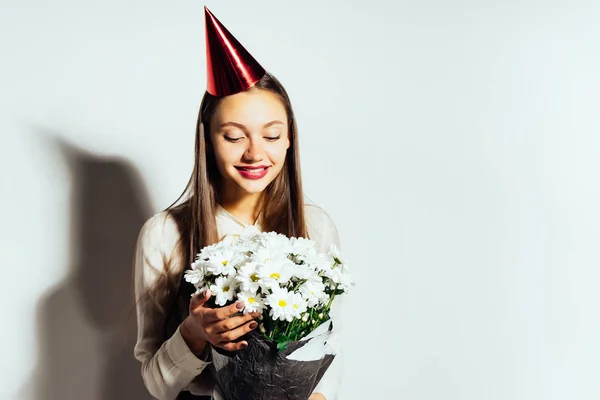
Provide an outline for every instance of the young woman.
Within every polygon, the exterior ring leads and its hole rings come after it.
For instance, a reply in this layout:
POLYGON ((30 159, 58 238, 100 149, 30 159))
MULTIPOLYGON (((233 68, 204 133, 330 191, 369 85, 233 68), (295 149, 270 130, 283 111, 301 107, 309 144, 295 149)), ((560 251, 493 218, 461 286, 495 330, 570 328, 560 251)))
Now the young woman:
MULTIPOLYGON (((245 82, 224 83, 228 78, 215 77, 215 59, 219 58, 213 41, 209 46, 209 88, 201 103, 196 132, 194 171, 184 193, 172 206, 150 218, 141 229, 134 258, 135 292, 137 302, 138 338, 134 351, 136 357, 142 364, 142 377, 150 393, 159 399, 223 398, 214 380, 215 371, 210 361, 210 347, 214 346, 233 351, 242 351, 248 344, 239 338, 257 327, 256 319, 260 314, 237 315, 237 304, 212 309, 205 304, 211 295, 210 291, 193 295, 194 287, 183 280, 183 274, 201 248, 219 241, 228 234, 239 233, 246 225, 254 225, 264 231, 275 231, 291 237, 309 237, 316 241, 321 251, 326 251, 330 244, 340 245, 335 226, 326 211, 304 199, 301 180, 296 122, 288 95, 282 85, 271 75, 263 70, 236 41, 235 46, 237 64, 227 66, 257 77, 245 82)), ((341 362, 337 356, 311 396, 311 400, 336 398, 340 375, 341 362)), ((218 24, 220 34, 229 34, 207 9, 207 43, 214 31, 209 31, 209 24, 218 24)), ((231 51, 232 37, 226 37, 228 45, 223 51, 231 51)), ((219 66, 219 74, 228 69, 219 66)), ((337 322, 334 306, 332 319, 337 322)))

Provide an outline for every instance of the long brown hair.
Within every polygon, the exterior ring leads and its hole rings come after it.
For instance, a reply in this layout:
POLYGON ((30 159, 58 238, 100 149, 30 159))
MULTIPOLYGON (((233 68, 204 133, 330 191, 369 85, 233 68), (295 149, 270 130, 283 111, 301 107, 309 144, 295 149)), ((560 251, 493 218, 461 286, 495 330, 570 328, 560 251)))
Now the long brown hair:
MULTIPOLYGON (((176 221, 181 238, 170 260, 167 260, 166 273, 154 288, 154 300, 161 302, 167 314, 165 326, 157 327, 163 332, 165 340, 171 336, 187 315, 193 285, 183 281, 184 270, 192 263, 197 253, 205 246, 215 243, 219 240, 216 222, 216 212, 218 201, 218 190, 221 176, 217 168, 215 158, 210 140, 210 121, 222 98, 213 96, 206 92, 202 100, 197 121, 195 143, 195 159, 193 171, 187 186, 177 200, 165 210, 176 221)), ((290 143, 282 170, 264 191, 260 202, 261 228, 265 231, 274 231, 292 237, 309 237, 305 222, 303 194, 300 167, 297 126, 289 96, 283 86, 273 75, 267 73, 250 89, 270 91, 278 96, 286 110, 290 143)))

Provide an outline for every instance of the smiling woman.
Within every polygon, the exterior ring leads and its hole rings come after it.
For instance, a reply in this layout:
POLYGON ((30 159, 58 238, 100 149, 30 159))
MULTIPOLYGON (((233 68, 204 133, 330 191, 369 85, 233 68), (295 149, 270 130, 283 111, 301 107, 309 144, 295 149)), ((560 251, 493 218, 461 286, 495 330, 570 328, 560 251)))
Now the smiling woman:
MULTIPOLYGON (((233 352, 242 350, 249 345, 244 335, 257 328, 260 312, 238 315, 244 299, 238 298, 238 302, 221 307, 210 306, 211 292, 193 293, 193 286, 184 284, 184 274, 201 248, 218 242, 226 235, 239 233, 250 224, 263 231, 280 233, 290 237, 302 237, 314 239, 320 252, 324 252, 332 245, 340 246, 335 226, 327 213, 316 205, 305 202, 300 171, 297 128, 291 102, 282 84, 262 68, 206 8, 207 57, 208 83, 200 108, 196 130, 194 170, 187 186, 180 197, 170 207, 149 219, 140 230, 134 262, 135 292, 137 303, 138 337, 134 355, 141 363, 144 382, 151 394, 158 399, 191 398, 209 394, 214 399, 227 399, 216 378, 217 372, 211 362, 211 347, 233 352)), ((311 399, 335 399, 340 381, 339 343, 332 337, 329 342, 337 349, 337 356, 319 380, 307 389, 311 399)), ((339 308, 334 306, 330 316, 339 331, 339 308)), ((218 286, 229 295, 230 282, 223 280, 218 286)), ((282 398, 289 398, 286 389, 281 389, 282 398)))

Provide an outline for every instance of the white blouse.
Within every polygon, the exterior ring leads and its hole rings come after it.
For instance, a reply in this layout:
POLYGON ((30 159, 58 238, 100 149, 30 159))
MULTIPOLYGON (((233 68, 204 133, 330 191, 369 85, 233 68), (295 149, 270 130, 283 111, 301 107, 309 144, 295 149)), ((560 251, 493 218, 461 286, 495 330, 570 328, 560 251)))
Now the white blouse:
MULTIPOLYGON (((189 348, 183 339, 179 327, 171 338, 161 343, 154 330, 154 326, 161 326, 165 318, 164 308, 152 301, 140 301, 143 295, 157 280, 164 273, 165 263, 171 256, 179 237, 179 231, 173 218, 163 211, 149 218, 141 229, 137 242, 134 258, 134 276, 138 331, 137 342, 134 348, 134 357, 142 363, 141 370, 143 380, 150 394, 159 400, 171 400, 176 398, 181 391, 187 390, 196 395, 211 395, 214 400, 221 400, 222 396, 214 386, 214 380, 209 373, 213 363, 200 360, 189 348)), ((340 310, 343 296, 337 296, 333 302, 331 316, 336 334, 331 336, 329 342, 337 351, 337 355, 314 391, 322 393, 328 400, 336 400, 342 373, 341 342, 339 335, 341 328, 340 310)), ((305 218, 310 238, 316 242, 320 251, 327 251, 331 243, 339 246, 339 237, 333 221, 323 209, 307 200, 305 206, 305 218)), ((230 233, 240 233, 245 225, 219 205, 216 214, 218 234, 221 239, 230 233)))

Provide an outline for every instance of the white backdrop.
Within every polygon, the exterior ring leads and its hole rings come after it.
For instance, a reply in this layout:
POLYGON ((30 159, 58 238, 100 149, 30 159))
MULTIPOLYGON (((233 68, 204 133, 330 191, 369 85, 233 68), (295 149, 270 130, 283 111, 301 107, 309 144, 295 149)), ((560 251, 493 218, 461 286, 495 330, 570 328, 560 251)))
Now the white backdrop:
MULTIPOLYGON (((599 107, 600 103, 600 6, 595 1, 424 1, 418 2, 214 1, 205 3, 260 62, 286 85, 299 119, 303 172, 307 195, 328 210, 336 222, 358 286, 346 315, 346 370, 340 399, 489 400, 522 399, 599 399, 600 273, 599 107)), ((131 348, 130 322, 124 325, 121 311, 128 297, 133 242, 144 219, 176 199, 191 173, 195 117, 206 84, 203 3, 198 1, 4 1, 0 15, 0 132, 1 188, 2 322, 0 333, 0 399, 69 400, 146 399, 131 348)))

